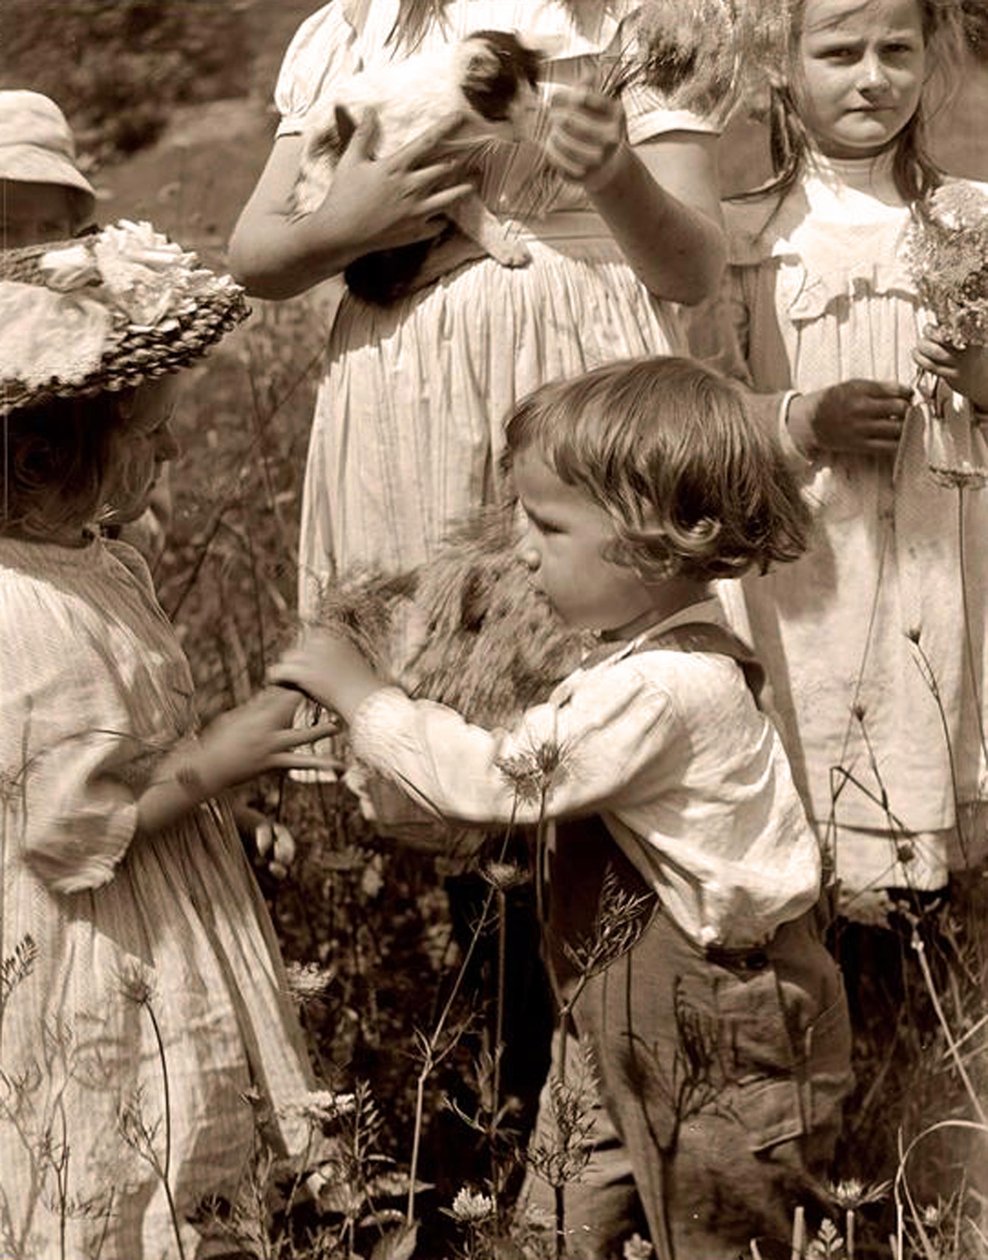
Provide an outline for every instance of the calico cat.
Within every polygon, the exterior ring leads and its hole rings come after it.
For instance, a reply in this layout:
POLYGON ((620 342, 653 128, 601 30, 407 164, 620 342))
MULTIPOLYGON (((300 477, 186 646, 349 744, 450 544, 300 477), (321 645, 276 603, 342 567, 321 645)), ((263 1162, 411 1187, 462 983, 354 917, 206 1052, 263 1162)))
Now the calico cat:
MULTIPOLYGON (((512 32, 480 30, 433 53, 414 54, 402 62, 369 70, 337 83, 311 109, 303 131, 299 178, 295 186, 293 210, 298 214, 310 213, 322 202, 331 185, 335 169, 365 108, 375 109, 379 126, 376 157, 388 156, 454 110, 465 117, 455 136, 455 145, 468 153, 495 139, 517 141, 533 134, 539 106, 538 85, 542 54, 527 46, 512 32)), ((343 278, 354 295, 377 305, 388 305, 410 290, 435 244, 458 228, 504 266, 522 266, 530 260, 529 251, 506 228, 474 192, 444 211, 452 225, 438 238, 365 255, 346 267, 343 278)))

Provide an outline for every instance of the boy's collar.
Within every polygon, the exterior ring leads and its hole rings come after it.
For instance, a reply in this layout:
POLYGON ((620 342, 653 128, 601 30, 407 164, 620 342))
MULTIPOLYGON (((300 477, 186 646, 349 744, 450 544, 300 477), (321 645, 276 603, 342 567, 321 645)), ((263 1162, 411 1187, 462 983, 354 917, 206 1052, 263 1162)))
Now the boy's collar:
POLYGON ((716 596, 708 595, 666 616, 656 618, 650 622, 644 617, 640 619, 642 624, 623 627, 622 638, 608 637, 603 634, 594 634, 588 645, 586 653, 580 664, 583 669, 608 661, 620 660, 636 651, 647 640, 664 634, 685 624, 700 622, 723 624, 724 619, 721 606, 716 596))

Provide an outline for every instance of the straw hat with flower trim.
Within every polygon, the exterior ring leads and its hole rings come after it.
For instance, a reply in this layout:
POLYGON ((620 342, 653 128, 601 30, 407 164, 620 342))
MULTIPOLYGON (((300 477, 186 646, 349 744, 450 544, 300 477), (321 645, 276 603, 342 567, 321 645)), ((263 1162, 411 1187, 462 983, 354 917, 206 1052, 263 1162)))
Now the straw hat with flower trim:
POLYGON ((80 397, 132 387, 145 380, 179 370, 199 357, 249 313, 242 289, 227 275, 219 275, 198 265, 197 258, 144 222, 121 221, 86 238, 7 251, 0 256, 0 407, 23 408, 57 397, 80 397))

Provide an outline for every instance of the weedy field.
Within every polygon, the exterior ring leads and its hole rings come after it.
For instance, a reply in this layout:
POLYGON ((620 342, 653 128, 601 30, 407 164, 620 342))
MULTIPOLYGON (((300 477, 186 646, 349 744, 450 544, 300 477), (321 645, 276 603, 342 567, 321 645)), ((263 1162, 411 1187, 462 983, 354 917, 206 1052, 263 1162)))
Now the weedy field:
MULTIPOLYGON (((230 1233, 272 1260, 408 1260, 410 1256, 514 1259, 562 1254, 551 1220, 511 1223, 509 1209, 523 1174, 523 1136, 545 1064, 543 1006, 535 993, 528 1008, 502 998, 531 977, 524 846, 494 837, 474 872, 375 837, 340 786, 271 778, 249 792, 247 803, 290 832, 252 858, 294 978, 314 1060, 328 1088, 310 1115, 320 1168, 279 1183, 259 1149, 254 1219, 230 1220, 230 1233), (499 1053, 506 1019, 528 1030, 522 1060, 499 1053)), ((988 881, 971 870, 944 904, 902 903, 883 930, 838 929, 833 936, 853 986, 857 1082, 831 1186, 821 1188, 821 1203, 795 1211, 791 1239, 753 1242, 751 1256, 969 1260, 988 1257, 988 881)), ((218 263, 233 219, 264 159, 274 122, 265 104, 281 52, 297 22, 315 5, 297 0, 5 0, 0 9, 2 82, 50 91, 77 125, 102 195, 100 218, 147 217, 218 263)), ((315 386, 334 300, 330 287, 285 304, 256 303, 252 319, 186 380, 178 425, 184 449, 173 469, 175 509, 167 548, 155 574, 161 603, 177 627, 195 672, 205 717, 247 697, 293 629, 300 487, 315 386)), ((988 179, 988 150, 976 109, 988 98, 988 69, 973 60, 961 102, 937 127, 953 167, 988 179)), ((582 1171, 577 1146, 586 1111, 583 1081, 570 1079, 552 1085, 558 1132, 553 1146, 530 1157, 559 1188, 582 1171)), ((765 160, 762 137, 745 130, 730 151, 729 186, 765 160)), ((626 929, 635 908, 615 903, 601 907, 602 938, 626 929)), ((648 1244, 632 1237, 626 1257, 651 1255, 648 1244)), ((17 966, 4 960, 4 988, 17 966)))

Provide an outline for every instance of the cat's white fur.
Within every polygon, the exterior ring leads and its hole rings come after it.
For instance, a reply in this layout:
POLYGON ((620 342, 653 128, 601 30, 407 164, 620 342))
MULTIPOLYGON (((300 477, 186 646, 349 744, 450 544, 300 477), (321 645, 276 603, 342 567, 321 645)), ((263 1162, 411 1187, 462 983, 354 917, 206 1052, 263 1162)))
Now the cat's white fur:
MULTIPOLYGON (((468 38, 433 52, 414 54, 400 62, 376 67, 332 84, 309 111, 303 128, 299 176, 293 196, 297 214, 311 213, 325 199, 334 178, 336 161, 326 144, 326 137, 337 133, 337 109, 342 107, 356 124, 369 107, 375 111, 379 125, 375 156, 381 159, 395 152, 456 110, 464 117, 455 137, 456 147, 466 151, 491 139, 517 141, 533 134, 539 107, 538 95, 526 81, 520 84, 505 121, 490 122, 472 109, 460 88, 470 59, 487 51, 483 41, 468 38)), ((443 213, 503 266, 519 266, 530 260, 529 251, 484 204, 478 194, 469 194, 443 213)))

